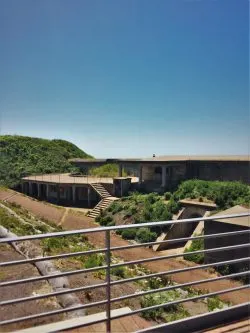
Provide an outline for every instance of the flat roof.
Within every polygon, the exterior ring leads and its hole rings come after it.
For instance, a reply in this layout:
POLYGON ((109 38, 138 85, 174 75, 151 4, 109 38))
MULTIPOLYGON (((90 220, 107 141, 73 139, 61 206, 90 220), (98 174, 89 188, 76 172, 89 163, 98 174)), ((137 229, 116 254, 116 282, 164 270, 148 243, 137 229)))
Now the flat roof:
POLYGON ((240 205, 237 205, 235 206, 220 212, 214 215, 212 215, 215 219, 214 219, 216 222, 227 223, 235 225, 238 225, 246 227, 250 227, 250 216, 239 217, 235 218, 221 219, 216 219, 217 216, 233 214, 248 213, 250 213, 250 209, 240 205))
POLYGON ((115 158, 103 159, 86 159, 76 158, 68 160, 71 162, 78 162, 90 164, 107 163, 117 163, 126 162, 130 163, 143 162, 147 163, 152 162, 170 162, 193 161, 213 161, 217 162, 228 161, 243 161, 250 162, 250 155, 165 155, 163 156, 158 156, 146 158, 125 158, 119 159, 115 158))
MULTIPOLYGON (((106 177, 84 176, 73 176, 68 173, 64 173, 66 174, 51 174, 35 175, 24 177, 23 176, 22 180, 31 181, 42 183, 61 184, 65 184, 72 185, 77 184, 79 185, 96 183, 113 184, 113 179, 115 178, 110 177, 106 177)), ((138 182, 138 177, 125 177, 127 178, 131 178, 131 182, 134 183, 138 182)))

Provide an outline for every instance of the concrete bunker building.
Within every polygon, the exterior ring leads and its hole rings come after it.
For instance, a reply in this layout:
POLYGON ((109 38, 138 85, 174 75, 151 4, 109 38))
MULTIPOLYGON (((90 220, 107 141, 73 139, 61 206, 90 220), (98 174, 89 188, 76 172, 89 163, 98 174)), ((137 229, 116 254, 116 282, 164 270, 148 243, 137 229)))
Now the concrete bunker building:
POLYGON ((121 197, 128 194, 128 192, 139 189, 145 192, 162 192, 175 190, 182 181, 189 179, 218 180, 223 181, 239 181, 249 184, 250 180, 249 156, 234 155, 232 156, 163 156, 141 159, 71 159, 70 162, 81 170, 82 175, 64 174, 51 174, 30 176, 22 178, 22 192, 41 199, 53 202, 71 205, 78 205, 91 208, 95 206, 99 201, 109 197, 121 197), (119 171, 117 177, 97 177, 89 176, 89 172, 92 168, 104 165, 111 163, 119 165, 119 171), (122 172, 124 168, 127 171, 128 177, 122 177, 122 172))

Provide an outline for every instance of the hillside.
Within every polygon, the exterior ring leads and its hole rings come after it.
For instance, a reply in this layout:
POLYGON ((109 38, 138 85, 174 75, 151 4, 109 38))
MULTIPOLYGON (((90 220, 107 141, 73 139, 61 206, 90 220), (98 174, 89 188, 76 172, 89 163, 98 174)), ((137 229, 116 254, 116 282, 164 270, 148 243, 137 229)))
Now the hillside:
POLYGON ((12 187, 17 185, 21 177, 31 174, 63 172, 68 172, 73 168, 68 161, 68 159, 77 157, 82 158, 90 158, 92 157, 73 144, 67 141, 55 139, 56 140, 51 140, 22 136, 3 135, 5 136, 0 136, 0 185, 4 185, 12 187))

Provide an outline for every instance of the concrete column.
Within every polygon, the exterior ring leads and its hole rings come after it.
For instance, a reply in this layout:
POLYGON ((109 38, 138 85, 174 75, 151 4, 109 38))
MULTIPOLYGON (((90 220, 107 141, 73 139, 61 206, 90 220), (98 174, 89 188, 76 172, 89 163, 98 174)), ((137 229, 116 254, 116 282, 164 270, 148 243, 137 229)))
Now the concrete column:
POLYGON ((61 201, 60 200, 60 185, 57 185, 57 202, 61 201))
POLYGON ((24 192, 24 186, 25 188, 24 183, 23 181, 21 184, 21 190, 23 194, 24 192))
POLYGON ((38 198, 42 197, 41 196, 41 184, 39 183, 37 183, 38 194, 38 198))
POLYGON ((119 164, 119 175, 117 176, 122 177, 122 174, 123 168, 122 164, 119 164))
POLYGON ((88 207, 92 206, 91 205, 91 196, 90 198, 91 194, 91 189, 92 188, 88 187, 88 207))
POLYGON ((143 184, 142 183, 142 179, 143 181, 142 176, 143 168, 141 164, 139 167, 139 185, 143 184))
POLYGON ((46 199, 49 200, 49 184, 46 184, 46 199))
POLYGON ((162 185, 160 186, 165 187, 166 187, 166 166, 162 166, 162 185))
POLYGON ((29 182, 29 195, 32 196, 33 194, 32 188, 32 184, 33 183, 29 182))
POLYGON ((76 201, 76 186, 74 185, 72 185, 72 200, 74 204, 76 201))

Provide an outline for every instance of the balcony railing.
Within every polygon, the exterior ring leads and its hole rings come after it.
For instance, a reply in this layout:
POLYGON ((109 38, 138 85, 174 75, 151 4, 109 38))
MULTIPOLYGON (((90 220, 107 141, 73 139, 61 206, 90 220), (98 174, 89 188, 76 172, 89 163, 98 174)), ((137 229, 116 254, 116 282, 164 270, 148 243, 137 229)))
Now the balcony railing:
MULTIPOLYGON (((183 253, 154 256, 147 258, 112 264, 111 260, 112 252, 117 251, 151 246, 157 244, 165 243, 172 244, 190 240, 205 239, 226 238, 232 236, 246 235, 250 236, 250 230, 243 230, 190 237, 180 238, 162 241, 150 242, 139 244, 130 244, 123 246, 112 246, 111 241, 111 232, 119 230, 146 227, 161 227, 178 223, 190 223, 204 221, 204 223, 214 220, 213 216, 203 218, 198 218, 186 219, 175 221, 168 221, 95 228, 24 236, 0 239, 0 244, 7 243, 9 244, 24 241, 29 241, 76 235, 83 235, 102 232, 105 237, 105 247, 97 249, 53 255, 28 259, 16 260, 0 263, 0 267, 9 267, 15 265, 30 264, 43 261, 67 258, 78 256, 101 253, 105 253, 105 265, 91 268, 74 270, 58 273, 1 282, 0 286, 5 287, 45 280, 53 279, 57 277, 65 277, 82 273, 96 272, 100 270, 106 270, 106 279, 103 283, 51 292, 39 295, 35 295, 1 301, 1 306, 5 306, 37 300, 60 295, 101 288, 106 288, 106 299, 96 302, 74 306, 69 308, 63 308, 26 316, 3 320, 0 325, 5 325, 23 322, 33 319, 43 318, 50 316, 74 311, 102 305, 106 306, 106 317, 89 322, 81 325, 81 327, 99 323, 106 322, 106 331, 111 333, 111 324, 112 320, 135 314, 139 314, 144 311, 157 309, 179 304, 190 301, 194 301, 213 296, 220 295, 249 288, 250 284, 241 284, 235 287, 203 294, 197 296, 179 299, 166 303, 137 309, 130 312, 111 316, 111 305, 116 302, 165 291, 173 290, 177 288, 190 287, 227 279, 237 278, 249 275, 249 270, 241 272, 194 281, 189 281, 157 289, 142 291, 113 298, 111 296, 111 290, 113 286, 129 282, 134 282, 143 279, 149 279, 155 277, 166 276, 174 274, 245 262, 249 264, 249 242, 239 244, 183 253), (227 260, 171 270, 157 272, 148 274, 141 276, 137 276, 111 281, 111 269, 119 267, 140 264, 167 259, 181 257, 195 254, 220 252, 221 251, 238 250, 241 249, 246 249, 246 256, 230 260, 227 260)), ((216 220, 239 218, 250 216, 249 212, 240 214, 216 216, 216 220)), ((64 328, 65 330, 79 327, 79 324, 76 323, 64 328)))

